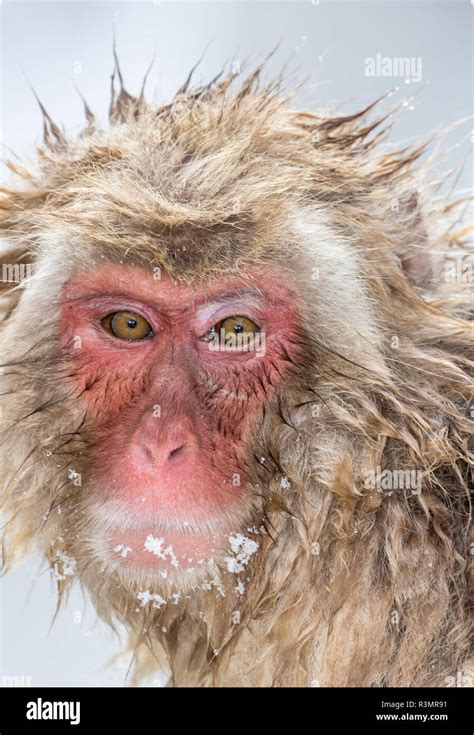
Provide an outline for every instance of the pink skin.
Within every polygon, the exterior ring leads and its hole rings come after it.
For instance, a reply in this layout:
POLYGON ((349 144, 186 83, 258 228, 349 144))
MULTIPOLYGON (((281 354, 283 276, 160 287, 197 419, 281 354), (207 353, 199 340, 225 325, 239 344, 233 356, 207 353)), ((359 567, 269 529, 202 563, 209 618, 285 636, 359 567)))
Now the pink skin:
POLYGON ((87 409, 88 425, 92 434, 90 504, 100 511, 105 527, 110 528, 110 550, 121 544, 132 549, 124 558, 118 551, 110 554, 125 564, 136 564, 142 567, 174 567, 173 553, 180 563, 210 558, 215 550, 228 547, 228 535, 240 529, 247 518, 250 500, 245 480, 246 469, 256 462, 244 445, 264 398, 268 397, 284 378, 298 341, 297 294, 290 289, 288 275, 274 267, 254 269, 244 279, 229 275, 206 285, 175 284, 167 274, 157 281, 145 267, 107 264, 84 271, 75 271, 64 289, 62 304, 61 339, 64 350, 72 357, 72 375, 87 409), (266 337, 265 352, 212 352, 204 338, 211 327, 231 315, 244 315, 256 322, 266 337), (104 331, 100 321, 112 311, 134 311, 146 319, 154 331, 151 338, 133 342, 120 339, 104 331), (173 550, 162 558, 143 548, 148 534, 164 539, 163 549, 171 545, 173 550), (80 349, 71 349, 71 343, 80 336, 80 349))

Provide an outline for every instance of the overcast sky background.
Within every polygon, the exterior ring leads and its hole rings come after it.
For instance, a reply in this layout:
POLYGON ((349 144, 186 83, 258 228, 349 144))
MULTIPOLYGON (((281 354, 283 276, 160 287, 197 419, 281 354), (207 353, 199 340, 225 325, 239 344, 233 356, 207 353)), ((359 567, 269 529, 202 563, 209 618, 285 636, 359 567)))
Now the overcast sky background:
MULTIPOLYGON (((129 92, 137 92, 154 52, 157 57, 148 83, 149 97, 163 103, 182 84, 194 64, 207 50, 194 79, 198 82, 209 81, 228 60, 260 59, 280 41, 280 46, 268 70, 276 74, 286 60, 311 80, 296 101, 297 107, 357 110, 398 84, 391 101, 406 100, 405 114, 390 140, 399 141, 425 134, 472 114, 472 38, 474 6, 467 0, 443 2, 337 2, 328 0, 297 2, 78 2, 21 2, 2 0, 2 133, 5 154, 27 155, 41 139, 42 119, 28 82, 33 86, 53 118, 72 132, 82 125, 82 103, 73 85, 77 85, 100 120, 106 123, 112 58, 112 40, 114 27, 122 69, 129 92), (364 74, 367 57, 385 56, 421 59, 422 81, 405 83, 405 78, 369 77, 364 74)), ((78 590, 73 591, 68 605, 49 632, 55 605, 54 589, 45 564, 36 558, 1 581, 0 626, 1 636, 0 685, 2 676, 29 676, 35 686, 123 686, 127 659, 107 668, 106 662, 117 650, 116 639, 106 626, 95 621, 95 615, 78 590)), ((460 178, 460 186, 472 185, 472 168, 469 162, 460 178)), ((456 165, 465 147, 452 153, 447 163, 456 165)), ((467 125, 453 133, 457 140, 469 132, 467 125)))

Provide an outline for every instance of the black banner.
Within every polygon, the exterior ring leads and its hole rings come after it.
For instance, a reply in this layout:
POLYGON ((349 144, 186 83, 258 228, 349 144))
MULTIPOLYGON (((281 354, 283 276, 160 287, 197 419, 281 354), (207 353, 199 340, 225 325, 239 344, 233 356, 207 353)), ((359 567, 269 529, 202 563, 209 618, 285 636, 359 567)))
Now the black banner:
POLYGON ((472 690, 461 688, 433 689, 325 689, 321 688, 299 689, 291 692, 241 689, 197 690, 148 688, 133 689, 104 688, 5 688, 0 690, 0 735, 16 735, 38 733, 56 733, 99 732, 122 733, 129 725, 133 732, 155 732, 172 727, 181 728, 188 722, 194 729, 208 726, 223 729, 236 727, 266 729, 274 720, 281 727, 288 723, 292 730, 308 729, 312 732, 353 732, 354 728, 363 728, 362 732, 423 733, 453 733, 468 735, 473 734, 472 690))

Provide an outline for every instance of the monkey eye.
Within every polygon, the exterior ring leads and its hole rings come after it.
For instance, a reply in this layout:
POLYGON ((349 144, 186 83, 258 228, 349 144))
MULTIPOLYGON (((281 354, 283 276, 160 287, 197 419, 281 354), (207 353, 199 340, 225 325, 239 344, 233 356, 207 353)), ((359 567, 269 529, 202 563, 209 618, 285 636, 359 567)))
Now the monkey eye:
POLYGON ((120 339, 131 341, 135 341, 145 339, 151 337, 153 333, 151 326, 142 316, 134 312, 126 311, 119 311, 108 315, 101 320, 101 325, 107 332, 120 339))
POLYGON ((211 342, 219 340, 225 343, 228 342, 235 344, 237 337, 237 343, 239 337, 249 336, 260 332, 260 327, 254 321, 247 317, 240 315, 236 315, 224 319, 212 326, 206 335, 205 340, 211 342))

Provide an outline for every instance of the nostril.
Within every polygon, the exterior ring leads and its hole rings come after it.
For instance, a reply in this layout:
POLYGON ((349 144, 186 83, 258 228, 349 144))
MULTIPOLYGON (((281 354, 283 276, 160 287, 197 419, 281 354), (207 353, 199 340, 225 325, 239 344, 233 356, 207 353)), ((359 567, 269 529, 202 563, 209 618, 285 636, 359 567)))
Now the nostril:
POLYGON ((146 457, 150 464, 155 464, 155 460, 153 455, 149 448, 145 446, 143 446, 143 451, 146 457))
POLYGON ((185 448, 186 444, 187 443, 183 443, 182 445, 174 449, 169 453, 168 458, 168 459, 172 459, 174 458, 185 448))

